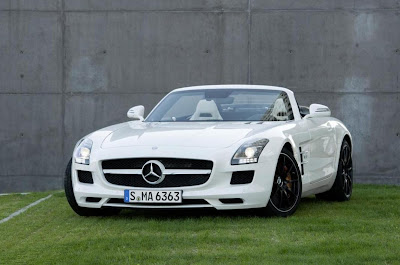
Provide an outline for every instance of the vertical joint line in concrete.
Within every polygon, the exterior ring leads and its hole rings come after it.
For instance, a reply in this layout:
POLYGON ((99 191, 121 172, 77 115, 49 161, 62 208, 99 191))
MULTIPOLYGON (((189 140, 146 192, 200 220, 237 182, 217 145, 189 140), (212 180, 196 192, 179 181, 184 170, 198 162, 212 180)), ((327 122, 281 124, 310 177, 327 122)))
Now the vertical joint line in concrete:
POLYGON ((247 79, 247 83, 250 84, 252 83, 251 78, 251 26, 252 22, 251 9, 251 0, 248 0, 248 6, 247 10, 248 16, 248 60, 247 79))
MULTIPOLYGON (((65 151, 65 146, 64 142, 66 133, 65 132, 65 102, 66 80, 66 73, 65 60, 66 56, 65 41, 65 32, 66 24, 65 26, 66 21, 65 12, 65 0, 62 0, 61 3, 61 65, 62 69, 61 74, 62 72, 61 83, 61 117, 61 152, 61 159, 63 159, 65 151)), ((61 173, 59 177, 62 177, 61 173)))

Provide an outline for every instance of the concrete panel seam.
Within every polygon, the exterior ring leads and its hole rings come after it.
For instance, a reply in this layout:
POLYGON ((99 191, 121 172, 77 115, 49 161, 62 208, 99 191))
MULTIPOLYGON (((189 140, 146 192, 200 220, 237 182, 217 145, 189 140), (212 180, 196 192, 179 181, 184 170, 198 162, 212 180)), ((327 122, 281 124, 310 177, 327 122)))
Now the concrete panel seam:
MULTIPOLYGON (((220 9, 214 10, 201 9, 197 10, 66 10, 60 12, 68 13, 247 13, 247 10, 238 10, 220 9)), ((31 10, 33 11, 27 10, 0 10, 1 11, 27 12, 59 12, 61 11, 39 11, 31 10)))
MULTIPOLYGON (((111 94, 122 94, 120 95, 127 94, 141 94, 160 95, 164 95, 168 92, 154 92, 144 91, 124 92, 104 92, 100 91, 86 92, 76 91, 78 92, 66 92, 63 94, 68 95, 75 95, 96 94, 104 95, 111 94)), ((60 92, 0 92, 0 95, 61 95, 64 93, 60 92)))
POLYGON ((247 83, 249 84, 253 83, 251 81, 251 27, 252 23, 251 8, 251 0, 248 0, 248 11, 247 9, 248 15, 248 70, 247 83))
POLYGON ((66 59, 65 38, 65 25, 66 19, 64 10, 65 8, 65 0, 62 0, 61 3, 61 48, 62 76, 62 86, 61 105, 62 103, 61 110, 61 133, 62 137, 61 146, 61 157, 63 157, 64 156, 65 146, 64 140, 66 135, 65 130, 65 102, 66 80, 66 62, 65 57, 66 59))
POLYGON ((52 175, 38 174, 40 175, 34 174, 24 175, 18 174, 20 175, 0 175, 0 178, 5 177, 48 177, 52 178, 56 177, 60 177, 60 175, 52 175))
POLYGON ((60 13, 60 11, 58 10, 26 10, 10 9, 0 9, 0 12, 22 12, 20 13, 24 12, 29 13, 29 12, 34 13, 60 13))
MULTIPOLYGON (((126 12, 149 13, 166 13, 170 12, 177 13, 191 13, 195 12, 222 13, 247 13, 247 10, 237 9, 217 9, 213 10, 201 9, 175 10, 131 10, 127 9, 113 10, 61 10, 62 11, 54 10, 47 10, 11 9, 0 9, 0 11, 9 12, 41 12, 45 13, 49 12, 60 13, 58 12, 73 13, 88 13, 117 12, 126 12)), ((364 12, 371 12, 378 11, 376 12, 385 11, 400 11, 400 8, 351 8, 317 9, 312 9, 308 8, 304 9, 299 8, 287 9, 272 9, 259 8, 255 9, 252 9, 252 12, 278 12, 282 11, 284 12, 288 11, 299 12, 309 12, 313 11, 320 12, 327 12, 348 11, 355 12, 359 11, 364 12)))
POLYGON ((65 92, 65 95, 71 96, 78 95, 92 95, 90 94, 97 95, 139 95, 137 94, 144 95, 165 95, 170 92, 157 92, 141 91, 123 92, 114 92, 104 91, 100 91, 86 92, 79 91, 75 92, 65 92))
POLYGON ((347 8, 327 9, 302 9, 298 8, 300 9, 253 9, 252 12, 257 13, 278 12, 338 12, 342 11, 353 12, 374 12, 395 11, 400 11, 400 8, 347 8))
MULTIPOLYGON (((65 92, 64 95, 72 96, 77 95, 134 95, 138 94, 157 95, 165 95, 169 92, 154 92, 144 91, 122 92, 103 92, 99 91, 87 92, 82 92, 76 91, 78 92, 65 92)), ((290 89, 297 93, 327 93, 336 94, 334 93, 341 94, 399 94, 400 91, 320 91, 308 90, 296 91, 296 88, 290 87, 286 87, 290 89)), ((61 95, 64 93, 58 92, 0 92, 0 95, 61 95)), ((278 84, 258 84, 261 85, 280 85, 278 84)))
POLYGON ((308 90, 296 91, 296 88, 290 88, 289 86, 289 89, 293 90, 296 94, 307 93, 324 94, 322 93, 337 94, 400 94, 400 91, 332 91, 310 91, 308 90))

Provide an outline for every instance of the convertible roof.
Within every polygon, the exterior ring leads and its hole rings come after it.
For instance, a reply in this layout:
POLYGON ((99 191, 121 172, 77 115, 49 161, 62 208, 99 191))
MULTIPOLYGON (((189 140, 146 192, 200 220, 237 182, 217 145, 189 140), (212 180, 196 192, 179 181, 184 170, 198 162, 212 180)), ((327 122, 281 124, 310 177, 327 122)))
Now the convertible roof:
POLYGON ((292 91, 286 88, 276 86, 258 85, 238 84, 225 84, 221 85, 210 85, 196 86, 184 87, 176 89, 175 89, 171 92, 180 91, 192 90, 205 89, 256 89, 279 90, 284 91, 288 93, 293 93, 292 91))

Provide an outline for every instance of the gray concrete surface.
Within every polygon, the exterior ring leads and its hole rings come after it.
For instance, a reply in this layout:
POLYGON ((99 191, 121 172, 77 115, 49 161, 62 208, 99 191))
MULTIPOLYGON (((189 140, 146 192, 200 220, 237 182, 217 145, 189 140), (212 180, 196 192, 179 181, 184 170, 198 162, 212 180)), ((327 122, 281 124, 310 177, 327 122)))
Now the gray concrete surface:
POLYGON ((192 85, 220 83, 248 83, 286 86, 296 92, 299 104, 321 103, 329 106, 334 116, 344 121, 354 136, 354 163, 357 182, 400 184, 400 122, 398 116, 400 110, 399 87, 400 58, 400 0, 323 0, 290 1, 286 0, 137 0, 2 0, 0 7, 0 193, 42 190, 61 188, 63 172, 74 145, 82 136, 96 129, 126 120, 126 109, 137 104, 144 104, 148 112, 165 93, 177 87, 192 85))

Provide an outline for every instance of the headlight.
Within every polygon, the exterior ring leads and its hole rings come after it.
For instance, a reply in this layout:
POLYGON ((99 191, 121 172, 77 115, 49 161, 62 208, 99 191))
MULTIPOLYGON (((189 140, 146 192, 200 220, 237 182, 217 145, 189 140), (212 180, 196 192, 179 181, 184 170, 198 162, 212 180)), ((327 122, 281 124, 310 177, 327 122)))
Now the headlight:
POLYGON ((89 165, 90 161, 90 157, 92 145, 93 144, 92 140, 89 139, 85 139, 79 143, 75 150, 74 154, 74 158, 76 163, 89 165))
POLYGON ((256 139, 258 140, 253 140, 245 143, 237 150, 231 161, 231 164, 234 165, 244 164, 257 163, 260 155, 265 146, 269 141, 268 139, 256 139))

